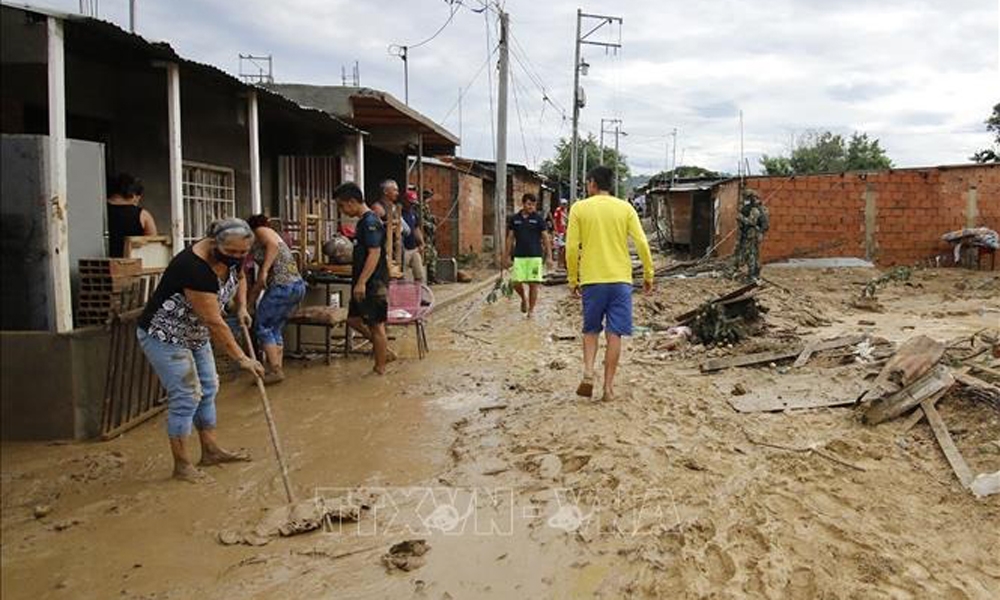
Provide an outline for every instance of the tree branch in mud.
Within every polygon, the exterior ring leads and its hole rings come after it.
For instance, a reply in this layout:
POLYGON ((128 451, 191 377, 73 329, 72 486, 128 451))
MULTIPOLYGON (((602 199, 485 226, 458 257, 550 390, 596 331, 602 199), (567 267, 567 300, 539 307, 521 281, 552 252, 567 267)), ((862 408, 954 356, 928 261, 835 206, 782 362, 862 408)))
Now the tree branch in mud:
POLYGON ((787 451, 801 453, 813 453, 834 462, 861 472, 867 472, 865 468, 840 458, 827 451, 820 444, 815 443, 802 447, 788 446, 757 439, 752 436, 746 429, 741 428, 748 441, 756 445, 787 451))

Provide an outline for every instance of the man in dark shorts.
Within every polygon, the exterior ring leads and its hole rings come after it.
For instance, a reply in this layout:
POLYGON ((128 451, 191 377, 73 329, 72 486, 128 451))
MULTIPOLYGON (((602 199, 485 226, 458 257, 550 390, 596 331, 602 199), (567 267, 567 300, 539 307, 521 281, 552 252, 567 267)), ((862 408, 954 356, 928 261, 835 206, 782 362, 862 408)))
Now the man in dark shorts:
POLYGON ((522 209, 508 218, 505 255, 514 259, 505 261, 505 266, 512 269, 511 280, 521 300, 521 310, 529 319, 533 316, 539 290, 544 278, 544 266, 551 263, 552 254, 548 228, 544 216, 537 211, 537 199, 532 193, 526 193, 522 198, 522 209))
POLYGON ((372 342, 374 357, 374 373, 384 374, 388 356, 386 325, 388 309, 388 268, 385 247, 386 239, 385 226, 375 213, 365 204, 362 191, 356 184, 349 182, 341 185, 334 191, 339 212, 348 217, 357 218, 352 267, 352 292, 348 315, 348 325, 372 342))

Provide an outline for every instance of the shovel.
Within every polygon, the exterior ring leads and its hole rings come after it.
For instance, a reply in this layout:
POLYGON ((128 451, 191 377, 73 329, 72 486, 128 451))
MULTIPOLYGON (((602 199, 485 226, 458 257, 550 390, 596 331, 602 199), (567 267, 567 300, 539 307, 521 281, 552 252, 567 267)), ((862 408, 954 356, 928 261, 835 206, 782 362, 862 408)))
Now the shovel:
MULTIPOLYGON (((280 466, 283 483, 289 504, 295 504, 295 497, 289 476, 286 462, 283 454, 279 437, 272 414, 269 401, 262 378, 255 374, 256 383, 260 396, 269 430, 271 442, 278 462, 280 466)), ((249 354, 252 359, 256 360, 253 344, 249 331, 245 325, 241 326, 249 351, 249 354)))

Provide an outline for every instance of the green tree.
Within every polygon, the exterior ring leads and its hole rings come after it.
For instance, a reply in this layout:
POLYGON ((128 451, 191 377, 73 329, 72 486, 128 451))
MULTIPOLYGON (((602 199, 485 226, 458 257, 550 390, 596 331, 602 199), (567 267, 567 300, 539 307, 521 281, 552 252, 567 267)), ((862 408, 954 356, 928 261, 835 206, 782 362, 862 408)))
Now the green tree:
POLYGON ((783 175, 831 172, 840 172, 854 170, 881 170, 891 168, 893 164, 877 139, 870 138, 866 133, 853 133, 847 142, 841 135, 827 131, 823 132, 809 132, 798 141, 790 156, 778 156, 762 155, 760 162, 766 175, 783 175))
POLYGON ((988 131, 994 133, 994 147, 981 150, 975 153, 971 158, 972 162, 983 163, 1000 162, 1000 102, 993 107, 993 113, 985 122, 988 131))
MULTIPOLYGON (((681 165, 676 168, 676 178, 680 179, 685 178, 713 178, 724 177, 725 174, 701 167, 692 165, 681 165)), ((650 180, 658 184, 670 181, 673 177, 673 170, 662 171, 650 177, 650 180)))
MULTIPOLYGON (((562 137, 556 145, 554 158, 541 162, 540 171, 548 177, 558 181, 568 183, 570 178, 571 150, 570 141, 562 137)), ((591 134, 584 138, 580 139, 578 154, 580 162, 578 180, 582 195, 585 176, 583 169, 584 152, 586 152, 586 165, 588 170, 600 162, 600 148, 598 140, 591 134)), ((605 146, 603 153, 603 164, 613 169, 618 163, 619 195, 625 195, 630 173, 625 156, 615 152, 614 148, 605 146)))

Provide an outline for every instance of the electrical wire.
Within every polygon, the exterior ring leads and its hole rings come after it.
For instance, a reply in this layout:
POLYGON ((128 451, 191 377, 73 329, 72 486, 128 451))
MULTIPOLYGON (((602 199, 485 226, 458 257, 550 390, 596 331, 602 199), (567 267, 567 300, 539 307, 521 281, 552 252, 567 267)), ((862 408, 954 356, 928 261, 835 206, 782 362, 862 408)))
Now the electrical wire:
POLYGON ((462 3, 460 2, 451 2, 451 12, 446 20, 433 35, 420 42, 413 44, 402 46, 410 50, 418 48, 432 41, 445 30, 452 21, 462 3))
MULTIPOLYGON (((492 68, 487 71, 488 75, 490 115, 491 137, 491 145, 494 162, 496 159, 496 129, 494 117, 494 90, 492 78, 492 68)), ((491 42, 490 32, 489 11, 484 11, 486 38, 486 47, 488 60, 492 53, 490 49, 492 45, 491 42)))
POLYGON ((490 53, 485 60, 480 66, 469 82, 465 85, 460 94, 460 99, 455 102, 439 122, 444 123, 450 116, 458 106, 461 100, 478 79, 487 65, 488 65, 500 46, 496 46, 490 53))
POLYGON ((518 95, 518 85, 512 69, 509 73, 509 77, 512 84, 511 88, 513 92, 515 111, 517 115, 521 138, 525 166, 531 167, 524 130, 522 115, 518 95))

